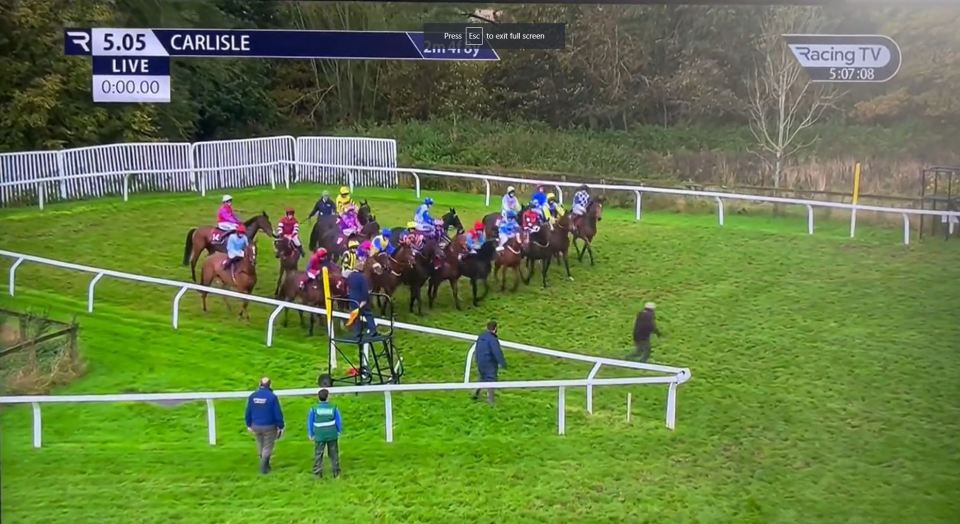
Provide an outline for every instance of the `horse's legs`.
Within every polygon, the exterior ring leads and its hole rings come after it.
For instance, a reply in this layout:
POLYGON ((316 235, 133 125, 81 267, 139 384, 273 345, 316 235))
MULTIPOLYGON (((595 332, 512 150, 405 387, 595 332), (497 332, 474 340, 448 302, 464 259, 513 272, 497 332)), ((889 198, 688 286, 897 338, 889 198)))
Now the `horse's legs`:
POLYGON ((489 287, 488 282, 486 278, 485 277, 482 281, 484 285, 484 290, 483 294, 480 298, 480 300, 485 299, 489 292, 489 287))
POLYGON ((552 257, 548 256, 541 261, 541 269, 543 285, 543 289, 547 287, 547 276, 552 257))
POLYGON ((282 282, 285 275, 285 271, 284 270, 281 266, 275 291, 274 296, 275 297, 279 298, 280 291, 282 282))
POLYGON ((522 278, 521 266, 519 264, 514 267, 515 275, 514 284, 512 290, 514 293, 518 290, 520 282, 522 278))
MULTIPOLYGON (((534 270, 534 259, 529 257, 528 257, 526 262, 527 270, 527 276, 523 278, 525 284, 529 284, 533 274, 534 270)), ((521 274, 522 277, 522 271, 521 274)))
POLYGON ((452 278, 448 280, 449 283, 452 290, 453 295, 455 303, 455 307, 459 310, 462 309, 460 303, 458 293, 458 287, 459 277, 457 278, 452 278))
POLYGON ((568 259, 568 255, 565 251, 562 254, 564 266, 567 276, 570 281, 574 280, 570 271, 568 259))
POLYGON ((471 277, 470 279, 472 295, 472 302, 475 307, 479 305, 479 301, 477 297, 477 283, 476 279, 471 277))
POLYGON ((201 253, 203 249, 199 250, 194 249, 193 253, 190 260, 191 274, 191 278, 193 282, 196 282, 196 265, 201 253))
POLYGON ((314 332, 315 314, 311 312, 311 313, 308 314, 309 318, 308 331, 308 336, 313 336, 314 332))
POLYGON ((203 312, 207 312, 207 301, 206 303, 207 293, 205 292, 201 292, 202 302, 202 308, 203 312))
POLYGON ((498 264, 495 269, 494 275, 496 279, 497 271, 503 270, 500 276, 501 282, 501 286, 500 291, 503 292, 506 288, 507 267, 500 267, 498 264))
POLYGON ((591 241, 587 241, 585 245, 585 249, 589 254, 590 261, 590 265, 593 266, 594 264, 594 258, 592 250, 592 243, 591 241))
POLYGON ((577 253, 578 261, 582 262, 585 249, 585 247, 581 249, 577 242, 578 238, 576 237, 575 237, 572 242, 574 246, 577 253))

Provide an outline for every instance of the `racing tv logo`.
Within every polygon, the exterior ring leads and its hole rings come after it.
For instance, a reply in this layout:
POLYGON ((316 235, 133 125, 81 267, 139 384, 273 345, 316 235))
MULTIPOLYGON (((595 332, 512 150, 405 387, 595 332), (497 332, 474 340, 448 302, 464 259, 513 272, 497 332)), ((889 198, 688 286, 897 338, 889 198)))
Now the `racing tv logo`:
POLYGON ((75 29, 71 28, 65 30, 64 45, 64 50, 66 55, 91 55, 91 34, 89 29, 75 29))

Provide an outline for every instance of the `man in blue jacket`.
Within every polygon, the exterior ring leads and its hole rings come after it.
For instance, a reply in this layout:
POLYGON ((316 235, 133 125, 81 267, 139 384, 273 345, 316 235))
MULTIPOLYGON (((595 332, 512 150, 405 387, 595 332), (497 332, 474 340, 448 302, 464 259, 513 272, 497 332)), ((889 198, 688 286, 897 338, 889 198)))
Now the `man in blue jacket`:
POLYGON ((329 393, 327 389, 321 389, 318 393, 318 403, 309 411, 307 423, 308 437, 315 442, 315 448, 313 474, 319 478, 323 476, 323 457, 325 447, 330 456, 333 477, 337 478, 340 474, 340 466, 338 446, 338 439, 342 431, 342 422, 339 409, 334 405, 328 402, 329 393))
POLYGON ((255 436, 257 445, 261 474, 267 474, 270 470, 270 461, 275 441, 281 437, 284 429, 284 420, 278 397, 271 391, 271 380, 264 376, 260 381, 259 388, 249 396, 245 414, 246 429, 255 436))
MULTIPOLYGON (((475 352, 477 366, 481 382, 497 382, 498 369, 507 367, 497 335, 498 328, 496 320, 487 323, 487 329, 477 337, 475 352)), ((487 401, 490 405, 494 405, 494 389, 487 389, 487 401)), ((479 398, 480 388, 473 395, 474 400, 479 398)))
POLYGON ((355 322, 353 330, 354 336, 359 338, 362 329, 364 336, 376 335, 376 326, 372 309, 370 305, 370 287, 366 277, 361 271, 355 271, 345 270, 342 274, 346 277, 347 293, 351 308, 359 309, 359 317, 355 322))

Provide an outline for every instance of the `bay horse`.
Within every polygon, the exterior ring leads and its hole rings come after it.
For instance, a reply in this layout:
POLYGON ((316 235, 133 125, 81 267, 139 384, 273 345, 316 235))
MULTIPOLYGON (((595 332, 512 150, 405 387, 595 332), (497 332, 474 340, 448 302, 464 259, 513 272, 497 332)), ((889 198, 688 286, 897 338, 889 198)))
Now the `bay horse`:
POLYGON ((582 262, 585 253, 589 253, 590 260, 590 264, 594 266, 594 259, 592 251, 592 240, 596 235, 598 222, 602 220, 602 210, 605 198, 601 195, 589 201, 585 215, 577 222, 576 227, 573 231, 573 243, 578 255, 578 260, 582 262), (584 240, 584 245, 581 249, 577 243, 578 239, 584 240))
POLYGON ((514 235, 504 245, 504 250, 497 252, 494 264, 494 278, 503 269, 501 277, 501 291, 505 291, 507 269, 513 269, 515 278, 512 291, 516 291, 522 278, 520 269, 523 259, 523 254, 522 245, 514 235))
POLYGON ((486 240, 476 254, 471 255, 467 255, 460 261, 460 271, 461 275, 470 279, 472 294, 472 302, 474 306, 479 306, 479 301, 486 297, 489 291, 488 284, 488 278, 492 268, 492 261, 496 253, 496 241, 492 240, 486 240), (484 286, 483 296, 477 297, 477 281, 482 281, 484 286))
MULTIPOLYGON (((486 214, 481 220, 484 226, 484 231, 487 238, 498 238, 498 222, 502 216, 502 212, 494 212, 486 214)), ((524 211, 530 208, 529 203, 521 206, 520 210, 517 214, 518 220, 524 211)))
POLYGON ((551 260, 554 256, 554 249, 551 244, 552 233, 549 224, 543 223, 536 232, 526 232, 528 240, 524 253, 525 258, 527 262, 527 275, 523 281, 528 284, 532 278, 535 268, 536 261, 540 260, 541 264, 542 284, 545 289, 547 286, 547 276, 551 260))
POLYGON ((421 291, 423 284, 427 282, 434 269, 434 260, 437 243, 425 241, 425 246, 423 250, 418 253, 408 246, 404 245, 400 247, 412 250, 412 264, 401 273, 401 282, 410 288, 410 312, 414 313, 414 304, 417 303, 417 314, 422 316, 422 306, 421 291))
POLYGON ((295 272, 298 270, 298 265, 300 257, 300 252, 294 244, 292 240, 285 237, 279 237, 275 243, 276 256, 279 260, 280 265, 278 279, 274 295, 279 294, 281 283, 288 273, 295 272))
MULTIPOLYGON (((384 294, 391 298, 401 283, 402 274, 405 270, 413 268, 413 252, 409 246, 401 246, 392 256, 386 252, 379 252, 373 257, 383 266, 383 271, 371 280, 371 292, 384 294)), ((379 305, 381 315, 386 314, 387 303, 378 295, 379 305)))
POLYGON ((573 280, 569 267, 568 256, 570 241, 569 215, 565 214, 557 219, 553 229, 550 233, 550 241, 551 249, 558 264, 562 261, 569 280, 573 280))
MULTIPOLYGON (((220 230, 215 226, 200 226, 189 230, 186 236, 184 254, 182 265, 190 265, 192 281, 196 282, 196 276, 195 267, 199 258, 205 249, 209 254, 226 251, 225 240, 228 235, 220 230)), ((248 239, 252 245, 258 232, 263 231, 275 238, 275 233, 266 212, 262 211, 260 215, 255 215, 244 222, 248 239)))
POLYGON ((462 234, 457 234, 444 249, 439 249, 441 260, 433 273, 431 274, 428 287, 428 305, 431 309, 438 293, 439 286, 445 281, 449 282, 454 299, 456 309, 461 310, 459 298, 458 282, 461 275, 460 266, 460 259, 462 254, 466 252, 466 248, 463 244, 464 240, 462 234))
MULTIPOLYGON (((325 308, 325 298, 322 279, 319 277, 309 284, 301 287, 301 283, 306 281, 306 273, 302 271, 294 271, 286 274, 275 296, 276 299, 288 302, 299 302, 305 305, 320 308, 325 308)), ((330 279, 331 293, 332 297, 338 298, 346 295, 346 285, 338 267, 330 263, 328 267, 330 279)), ((308 334, 312 337, 314 330, 315 314, 310 314, 309 321, 308 334)), ((289 309, 285 307, 284 312, 283 326, 287 327, 289 309)), ((303 311, 298 310, 300 325, 304 326, 303 311)))
MULTIPOLYGON (((202 267, 201 278, 201 285, 210 286, 215 280, 219 280, 224 286, 231 287, 240 293, 251 294, 257 280, 256 269, 256 247, 253 243, 245 247, 243 259, 235 264, 233 268, 229 269, 224 268, 224 262, 228 260, 228 254, 216 252, 206 258, 202 267)), ((241 310, 239 315, 241 319, 245 317, 249 320, 248 305, 248 300, 243 300, 241 310)), ((202 305, 203 311, 207 312, 207 292, 201 290, 202 305)), ((225 305, 231 309, 224 296, 225 305)))

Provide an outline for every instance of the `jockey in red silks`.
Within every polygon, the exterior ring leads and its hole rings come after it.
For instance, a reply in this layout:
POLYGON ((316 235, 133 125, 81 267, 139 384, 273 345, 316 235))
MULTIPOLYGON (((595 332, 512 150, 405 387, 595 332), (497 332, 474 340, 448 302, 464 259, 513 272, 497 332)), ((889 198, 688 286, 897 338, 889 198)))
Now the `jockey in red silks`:
POLYGON ((315 251, 308 261, 305 269, 306 277, 299 287, 303 288, 308 284, 314 281, 322 271, 322 268, 325 263, 328 254, 326 249, 321 247, 315 250, 315 251))
POLYGON ((359 233, 361 229, 356 206, 352 204, 348 204, 344 212, 338 219, 338 224, 342 238, 345 239, 351 236, 351 235, 359 233))
POLYGON ((219 207, 217 215, 217 227, 224 232, 232 232, 242 223, 235 214, 232 207, 232 198, 229 194, 222 197, 222 205, 219 207))
POLYGON ((284 217, 280 219, 277 225, 276 234, 277 238, 285 238, 291 241, 303 257, 304 253, 299 237, 299 223, 295 217, 295 212, 293 208, 286 208, 284 217))
POLYGON ((475 221, 474 228, 466 233, 466 245, 469 251, 469 254, 476 254, 485 241, 484 225, 483 225, 482 221, 475 221))
POLYGON ((539 222, 542 220, 541 209, 531 207, 524 211, 521 217, 521 227, 524 231, 531 232, 535 232, 539 230, 539 222))

